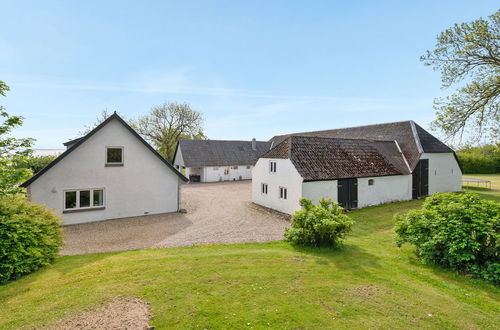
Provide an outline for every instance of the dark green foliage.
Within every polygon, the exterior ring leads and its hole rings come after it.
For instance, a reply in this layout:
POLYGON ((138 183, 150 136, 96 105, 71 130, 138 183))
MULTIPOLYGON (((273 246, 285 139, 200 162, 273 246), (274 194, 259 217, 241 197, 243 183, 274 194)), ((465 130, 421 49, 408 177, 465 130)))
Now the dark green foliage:
POLYGON ((11 195, 0 197, 0 283, 4 283, 30 273, 40 268, 49 264, 53 261, 62 245, 61 231, 59 218, 52 212, 45 210, 43 206, 30 203, 26 201, 22 195, 11 195))
POLYGON ((480 200, 476 194, 468 193, 443 193, 431 196, 426 199, 421 210, 413 210, 404 215, 396 215, 396 231, 398 235, 397 246, 407 243, 415 245, 417 255, 425 262, 432 262, 447 268, 470 274, 500 284, 500 203, 484 200, 480 200))
POLYGON ((44 156, 30 156, 17 160, 15 164, 15 167, 19 169, 29 169, 35 174, 39 172, 56 158, 56 156, 51 155, 48 155, 44 156))
POLYGON ((290 228, 286 229, 285 234, 287 240, 300 245, 317 246, 324 246, 337 247, 345 236, 351 229, 354 222, 344 213, 342 208, 331 199, 321 199, 318 205, 314 205, 308 198, 301 198, 300 203, 302 210, 295 212, 292 218, 292 223, 290 228))
POLYGON ((489 174, 500 173, 500 145, 486 145, 479 147, 466 147, 462 148, 457 152, 457 156, 463 169, 463 173, 470 174, 489 174))

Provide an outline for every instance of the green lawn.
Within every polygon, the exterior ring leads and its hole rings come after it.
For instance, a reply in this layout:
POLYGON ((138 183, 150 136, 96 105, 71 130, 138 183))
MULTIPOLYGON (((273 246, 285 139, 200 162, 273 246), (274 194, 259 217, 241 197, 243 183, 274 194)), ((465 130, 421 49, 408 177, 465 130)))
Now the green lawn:
POLYGON ((0 288, 0 328, 31 328, 49 324, 63 317, 102 303, 118 295, 138 296, 151 304, 153 317, 152 324, 158 328, 298 328, 302 329, 345 328, 496 328, 500 322, 500 290, 491 284, 466 277, 428 265, 422 265, 415 257, 410 246, 399 249, 394 245, 392 214, 419 207, 421 200, 362 209, 350 213, 357 221, 353 232, 342 250, 295 248, 284 242, 256 244, 221 245, 136 251, 61 257, 50 267, 0 288))
POLYGON ((469 183, 463 186, 463 189, 469 191, 477 193, 483 198, 490 199, 500 202, 500 173, 496 174, 465 174, 462 176, 469 178, 474 178, 487 180, 491 181, 491 189, 485 188, 485 183, 480 183, 479 188, 476 183, 469 183))

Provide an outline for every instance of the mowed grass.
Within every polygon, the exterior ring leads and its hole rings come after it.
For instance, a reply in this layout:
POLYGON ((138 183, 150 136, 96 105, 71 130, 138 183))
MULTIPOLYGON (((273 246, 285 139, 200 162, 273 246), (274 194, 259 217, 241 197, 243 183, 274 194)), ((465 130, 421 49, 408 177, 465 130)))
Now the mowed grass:
POLYGON ((341 250, 296 248, 284 242, 205 246, 58 257, 54 265, 17 281, 0 287, 0 328, 15 329, 40 327, 101 304, 119 295, 137 296, 151 304, 153 319, 151 323, 159 329, 170 328, 208 329, 279 328, 311 329, 368 328, 437 328, 494 329, 500 324, 500 290, 493 285, 429 265, 424 265, 414 256, 412 247, 397 248, 394 244, 393 214, 419 207, 422 201, 412 201, 363 209, 349 213, 356 221, 353 232, 341 250))
POLYGON ((475 178, 480 179, 487 180, 491 181, 491 189, 485 187, 485 183, 468 183, 463 185, 463 190, 473 192, 479 194, 481 198, 490 199, 495 201, 500 202, 500 173, 495 174, 464 174, 463 177, 470 178, 475 178))

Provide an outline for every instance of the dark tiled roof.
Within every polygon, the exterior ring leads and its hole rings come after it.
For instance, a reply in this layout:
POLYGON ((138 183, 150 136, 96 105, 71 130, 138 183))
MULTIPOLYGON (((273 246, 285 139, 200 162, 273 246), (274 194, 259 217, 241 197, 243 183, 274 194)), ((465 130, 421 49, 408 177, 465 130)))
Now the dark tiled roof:
POLYGON ((428 132, 422 128, 422 127, 415 123, 416 132, 422 146, 424 153, 442 153, 453 152, 453 150, 446 145, 428 132))
POLYGON ((271 143, 263 141, 256 141, 256 150, 252 150, 252 141, 234 141, 212 140, 180 140, 177 147, 181 152, 184 162, 184 166, 189 167, 220 166, 243 165, 254 165, 257 161, 259 157, 270 149, 271 143))
POLYGON ((396 122, 363 126, 317 131, 298 133, 276 136, 270 140, 275 147, 277 145, 291 135, 314 136, 321 137, 359 139, 378 140, 396 140, 400 147, 409 164, 412 169, 416 166, 422 152, 453 152, 450 148, 445 145, 436 138, 412 121, 404 121, 400 122, 396 122))
POLYGON ((312 137, 304 136, 290 136, 267 153, 261 158, 289 158, 305 181, 326 180, 345 178, 382 176, 410 174, 411 172, 405 159, 395 141, 389 141, 354 139, 312 137))

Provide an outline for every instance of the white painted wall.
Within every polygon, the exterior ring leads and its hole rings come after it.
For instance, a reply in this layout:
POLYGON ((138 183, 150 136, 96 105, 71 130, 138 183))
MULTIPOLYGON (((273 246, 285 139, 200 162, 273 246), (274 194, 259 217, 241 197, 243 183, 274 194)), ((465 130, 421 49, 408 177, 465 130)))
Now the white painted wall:
POLYGON ((252 174, 252 199, 254 203, 285 213, 291 214, 300 209, 299 200, 302 195, 302 178, 297 171, 289 159, 274 159, 260 158, 253 169, 252 174), (287 188, 287 200, 280 199, 279 191, 279 187, 283 187, 287 188), (269 172, 269 162, 272 160, 277 162, 276 173, 269 172), (268 183, 268 194, 261 194, 261 183, 268 183))
POLYGON ((326 181, 303 182, 302 187, 302 193, 303 197, 310 199, 316 204, 318 203, 320 199, 325 198, 330 198, 334 200, 334 201, 338 201, 337 197, 338 193, 337 180, 330 180, 326 181))
POLYGON ((62 220, 64 224, 72 224, 108 219, 172 212, 178 211, 178 190, 180 182, 180 178, 149 150, 117 120, 112 120, 81 145, 35 181, 29 186, 31 199, 34 203, 43 204, 52 209, 58 214, 62 214, 64 190, 74 189, 105 188, 105 210, 93 210, 75 213, 63 214, 62 220), (124 146, 124 167, 105 167, 105 146, 124 146))
POLYGON ((451 153, 425 153, 421 155, 421 159, 429 159, 429 194, 432 194, 440 192, 450 192, 461 191, 462 175, 460 168, 453 154, 451 153))
POLYGON ((202 182, 207 182, 230 181, 247 180, 252 179, 252 165, 234 165, 238 167, 237 169, 232 168, 235 166, 222 166, 204 167, 203 169, 202 182), (225 168, 228 168, 229 172, 228 175, 224 174, 225 168))
POLYGON ((374 177, 366 178, 358 178, 358 208, 381 204, 391 202, 410 200, 412 199, 412 175, 397 175, 393 176, 374 177), (370 179, 374 179, 374 185, 371 186, 367 184, 370 179))

